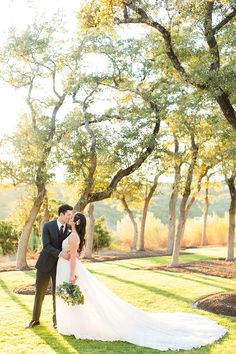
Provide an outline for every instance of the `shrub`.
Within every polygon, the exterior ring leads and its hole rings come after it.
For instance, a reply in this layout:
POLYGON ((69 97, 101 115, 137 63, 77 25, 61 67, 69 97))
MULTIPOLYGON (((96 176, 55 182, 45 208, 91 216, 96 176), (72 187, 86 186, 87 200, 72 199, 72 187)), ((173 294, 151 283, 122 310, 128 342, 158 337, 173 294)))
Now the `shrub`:
POLYGON ((19 232, 17 232, 14 226, 11 222, 7 221, 0 221, 0 244, 1 250, 3 255, 15 253, 17 248, 18 240, 19 236, 19 232))
POLYGON ((93 250, 97 251, 97 250, 102 248, 109 247, 111 242, 111 236, 109 232, 105 223, 105 218, 102 216, 95 220, 94 238, 93 241, 93 250))
POLYGON ((34 225, 31 232, 28 244, 28 251, 33 251, 33 252, 41 248, 42 244, 41 241, 41 237, 39 236, 39 232, 37 227, 34 225))
MULTIPOLYGON (((163 249, 166 247, 168 230, 167 225, 163 224, 160 220, 156 218, 152 212, 148 212, 147 215, 145 231, 145 248, 155 250, 163 249)), ((126 250, 130 248, 131 242, 133 235, 133 229, 132 224, 127 214, 124 218, 117 222, 117 228, 114 234, 114 238, 117 243, 120 243, 120 247, 126 250)), ((140 223, 141 225, 140 219, 136 219, 138 225, 138 229, 140 233, 140 223)))
MULTIPOLYGON (((148 212, 147 216, 145 232, 145 248, 154 250, 161 249, 165 249, 167 241, 168 229, 168 225, 164 224, 150 212, 148 212)), ((226 213, 223 219, 215 214, 208 216, 207 225, 207 245, 227 245, 228 223, 228 214, 226 213)), ((117 227, 114 233, 113 244, 121 249, 125 250, 129 249, 133 235, 133 226, 127 214, 124 218, 117 222, 117 227)), ((183 247, 197 247, 201 245, 202 229, 202 225, 203 221, 202 218, 195 218, 193 219, 187 219, 184 236, 181 245, 183 247)), ((139 231, 140 233, 140 219, 136 219, 139 231)), ((176 222, 176 228, 178 224, 178 219, 176 222)))
MULTIPOLYGON (((223 218, 216 215, 217 214, 208 215, 207 224, 207 245, 227 245, 228 225, 228 214, 226 213, 223 218)), ((203 221, 202 218, 196 218, 194 219, 188 219, 186 223, 185 233, 182 244, 183 247, 196 246, 201 246, 202 229, 202 225, 203 221)))

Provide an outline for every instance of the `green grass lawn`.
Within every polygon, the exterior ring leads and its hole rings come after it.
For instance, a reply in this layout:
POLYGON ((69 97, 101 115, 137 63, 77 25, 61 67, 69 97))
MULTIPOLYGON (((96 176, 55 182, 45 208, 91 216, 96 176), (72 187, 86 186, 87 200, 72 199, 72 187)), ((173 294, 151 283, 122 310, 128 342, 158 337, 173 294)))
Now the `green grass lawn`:
MULTIPOLYGON (((160 271, 143 270, 142 267, 149 267, 169 263, 169 257, 150 257, 152 258, 135 259, 98 263, 86 263, 86 267, 104 284, 120 297, 130 303, 147 311, 189 312, 203 315, 216 321, 227 328, 229 332, 225 337, 214 344, 190 351, 168 351, 164 353, 216 353, 221 354, 236 353, 236 318, 212 314, 191 308, 192 303, 198 298, 212 293, 236 290, 236 279, 226 279, 198 274, 175 273, 160 271)), ((19 354, 42 353, 78 353, 82 354, 87 353, 91 354, 128 353, 139 354, 150 353, 163 353, 157 350, 139 347, 125 342, 106 342, 83 340, 77 340, 72 336, 62 336, 53 329, 51 320, 52 308, 51 296, 46 296, 43 307, 41 319, 41 326, 26 330, 22 327, 31 319, 33 301, 34 297, 29 295, 16 295, 12 290, 17 286, 30 284, 34 283, 35 271, 12 271, 0 273, 1 291, 1 304, 0 323, 1 327, 0 352, 6 354, 15 353, 19 354)), ((218 251, 204 252, 199 249, 190 254, 183 254, 180 262, 187 262, 209 258, 208 253, 213 257, 223 256, 218 251)))

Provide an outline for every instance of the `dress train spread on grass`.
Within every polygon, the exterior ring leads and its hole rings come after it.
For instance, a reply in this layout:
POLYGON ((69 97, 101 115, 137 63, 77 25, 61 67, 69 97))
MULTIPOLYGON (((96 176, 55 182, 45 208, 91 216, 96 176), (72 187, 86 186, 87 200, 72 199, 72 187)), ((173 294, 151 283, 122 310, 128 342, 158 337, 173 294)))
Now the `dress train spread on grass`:
MULTIPOLYGON (((106 287, 97 280, 84 266, 81 261, 77 260, 77 267, 78 283, 84 295, 84 305, 68 306, 64 301, 57 297, 57 324, 59 333, 66 335, 73 335, 79 339, 88 339, 104 341, 126 341, 140 346, 163 350, 178 350, 183 349, 188 350, 206 345, 212 343, 222 337, 227 332, 225 328, 219 325, 215 322, 203 316, 186 313, 153 313, 143 311, 122 300, 106 287)), ((70 267, 70 263, 62 258, 58 259, 56 285, 61 285, 64 281, 69 282, 70 267)), ((68 240, 63 241, 63 249, 68 249, 68 240)))

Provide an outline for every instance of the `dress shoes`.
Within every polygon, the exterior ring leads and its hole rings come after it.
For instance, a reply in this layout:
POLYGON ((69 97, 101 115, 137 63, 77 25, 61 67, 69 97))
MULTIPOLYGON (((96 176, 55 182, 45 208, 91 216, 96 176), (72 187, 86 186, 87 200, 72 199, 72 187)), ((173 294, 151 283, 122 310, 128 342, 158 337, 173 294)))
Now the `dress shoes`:
POLYGON ((25 327, 25 329, 32 328, 35 326, 39 325, 41 323, 38 321, 32 320, 26 325, 25 325, 24 329, 25 327))

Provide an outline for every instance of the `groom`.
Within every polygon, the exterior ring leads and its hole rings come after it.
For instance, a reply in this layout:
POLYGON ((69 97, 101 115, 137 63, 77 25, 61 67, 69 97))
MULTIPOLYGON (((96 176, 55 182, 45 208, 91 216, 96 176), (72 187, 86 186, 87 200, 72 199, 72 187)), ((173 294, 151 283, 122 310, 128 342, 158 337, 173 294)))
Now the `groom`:
POLYGON ((69 260, 70 256, 64 251, 62 251, 62 241, 67 238, 69 232, 67 224, 71 218, 73 207, 67 204, 60 206, 58 210, 58 219, 45 223, 43 227, 42 237, 43 247, 35 266, 37 270, 36 275, 36 281, 35 288, 36 288, 33 312, 32 320, 24 328, 31 328, 40 324, 39 320, 41 312, 42 303, 47 290, 50 278, 52 281, 53 310, 53 324, 54 328, 57 328, 56 319, 55 289, 56 287, 56 270, 58 258, 59 257, 69 260))

